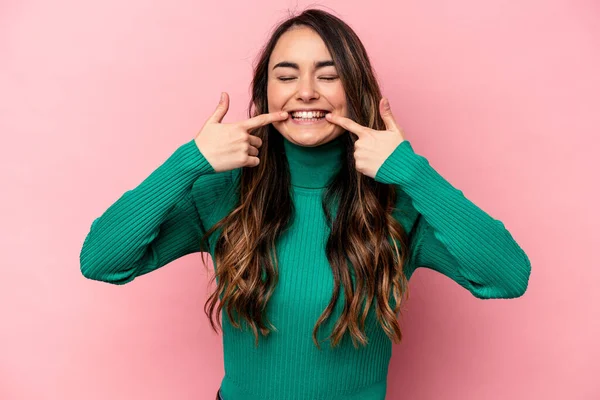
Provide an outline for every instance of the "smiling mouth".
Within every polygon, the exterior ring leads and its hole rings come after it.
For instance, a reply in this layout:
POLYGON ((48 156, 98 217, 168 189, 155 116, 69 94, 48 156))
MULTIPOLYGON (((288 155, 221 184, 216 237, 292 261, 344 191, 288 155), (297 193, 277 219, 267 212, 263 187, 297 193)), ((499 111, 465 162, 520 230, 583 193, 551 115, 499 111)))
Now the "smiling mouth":
POLYGON ((317 111, 313 112, 291 112, 290 115, 292 119, 297 120, 317 120, 325 118, 326 111, 317 111))
POLYGON ((321 117, 317 118, 290 118, 289 120, 292 124, 299 125, 322 125, 325 121, 325 123, 329 123, 330 122, 325 119, 325 117, 321 117))

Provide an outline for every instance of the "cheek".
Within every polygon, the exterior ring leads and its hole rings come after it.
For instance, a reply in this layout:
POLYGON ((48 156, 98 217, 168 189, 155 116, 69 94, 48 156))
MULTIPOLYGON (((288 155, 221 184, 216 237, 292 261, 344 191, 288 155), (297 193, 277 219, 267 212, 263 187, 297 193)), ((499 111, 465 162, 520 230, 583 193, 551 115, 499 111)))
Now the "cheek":
POLYGON ((271 87, 267 89, 267 95, 269 107, 270 110, 275 110, 275 111, 279 110, 283 107, 284 101, 284 97, 281 92, 281 91, 274 87, 271 87))
POLYGON ((346 108, 346 98, 345 93, 342 86, 340 85, 332 89, 330 93, 329 98, 332 104, 336 109, 341 110, 345 110, 346 108))

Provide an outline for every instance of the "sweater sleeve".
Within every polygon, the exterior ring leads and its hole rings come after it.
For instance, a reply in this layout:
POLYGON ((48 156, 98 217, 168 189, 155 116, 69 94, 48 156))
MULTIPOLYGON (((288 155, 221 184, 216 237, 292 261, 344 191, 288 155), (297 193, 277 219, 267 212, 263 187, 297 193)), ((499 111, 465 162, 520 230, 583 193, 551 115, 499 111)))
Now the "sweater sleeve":
POLYGON ((184 255, 195 252, 208 251, 205 244, 200 241, 205 230, 200 219, 191 192, 192 186, 201 175, 215 173, 213 168, 200 151, 193 139, 176 149, 174 153, 135 188, 127 191, 100 216, 93 221, 83 244, 80 254, 80 271, 86 278, 120 285, 130 282, 136 277, 155 270, 184 255))
POLYGON ((531 270, 530 259, 515 241, 502 222, 493 218, 464 196, 463 192, 455 188, 432 167, 426 158, 414 152, 410 142, 404 139, 384 162, 377 172, 375 180, 382 183, 398 185, 410 198, 414 207, 418 212, 411 248, 410 262, 414 264, 414 268, 421 266, 435 270, 449 277, 471 292, 475 297, 483 299, 502 298, 514 298, 523 295, 527 288, 531 270))

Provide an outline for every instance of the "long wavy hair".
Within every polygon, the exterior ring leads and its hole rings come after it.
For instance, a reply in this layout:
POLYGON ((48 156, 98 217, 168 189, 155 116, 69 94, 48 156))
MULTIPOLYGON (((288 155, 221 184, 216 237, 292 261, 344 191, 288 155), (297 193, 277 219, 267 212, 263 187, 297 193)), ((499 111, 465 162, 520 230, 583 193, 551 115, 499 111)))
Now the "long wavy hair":
MULTIPOLYGON (((326 245, 326 253, 334 279, 334 288, 330 302, 316 323, 313 332, 313 342, 320 348, 317 336, 318 327, 330 317, 343 288, 345 301, 343 311, 330 334, 332 348, 337 346, 346 331, 350 333, 354 347, 368 343, 363 324, 373 302, 377 318, 387 336, 397 344, 403 339, 396 315, 401 311, 403 295, 408 299, 408 282, 403 269, 408 252, 407 235, 401 224, 391 216, 397 196, 393 185, 382 184, 356 170, 353 155, 356 136, 344 132, 345 160, 340 170, 324 191, 322 205, 331 232, 326 245), (338 211, 333 221, 331 209, 335 204, 338 211), (390 292, 396 305, 389 304, 390 292)), ((281 135, 271 124, 250 132, 262 139, 261 161, 257 167, 243 167, 235 187, 239 196, 232 212, 211 227, 202 238, 203 243, 217 229, 223 229, 215 243, 214 258, 215 272, 209 284, 217 280, 217 286, 203 307, 212 327, 216 331, 212 316, 217 303, 217 320, 224 306, 233 327, 241 328, 233 313, 247 321, 253 332, 258 346, 258 330, 265 337, 274 328, 264 311, 278 281, 278 271, 275 244, 277 238, 286 230, 293 218, 295 208, 290 190, 290 174, 281 135)), ((381 93, 365 49, 355 32, 342 20, 322 10, 308 8, 299 15, 290 17, 278 25, 261 51, 254 69, 248 118, 268 112, 267 89, 269 58, 280 36, 293 27, 306 26, 318 33, 328 48, 345 91, 349 117, 360 124, 378 130, 386 129, 378 108, 381 93)))

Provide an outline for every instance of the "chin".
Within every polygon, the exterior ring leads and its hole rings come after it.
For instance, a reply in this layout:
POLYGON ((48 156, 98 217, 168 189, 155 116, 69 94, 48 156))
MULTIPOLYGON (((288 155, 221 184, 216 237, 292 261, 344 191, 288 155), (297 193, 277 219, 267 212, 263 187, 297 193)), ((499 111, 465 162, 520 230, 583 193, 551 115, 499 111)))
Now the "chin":
POLYGON ((334 139, 340 135, 333 135, 329 133, 324 133, 320 134, 316 132, 305 132, 304 134, 300 133, 296 134, 290 134, 284 135, 289 141, 298 145, 309 147, 313 147, 321 145, 329 142, 334 139))
POLYGON ((276 123, 273 123, 273 127, 283 136, 289 141, 300 146, 313 147, 326 143, 338 137, 344 131, 331 130, 331 127, 326 127, 322 129, 317 129, 305 128, 297 126, 288 127, 280 122, 276 123))

